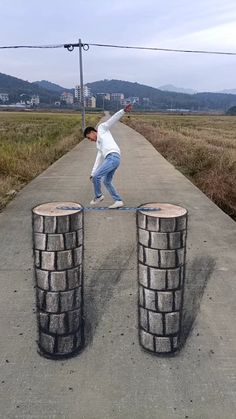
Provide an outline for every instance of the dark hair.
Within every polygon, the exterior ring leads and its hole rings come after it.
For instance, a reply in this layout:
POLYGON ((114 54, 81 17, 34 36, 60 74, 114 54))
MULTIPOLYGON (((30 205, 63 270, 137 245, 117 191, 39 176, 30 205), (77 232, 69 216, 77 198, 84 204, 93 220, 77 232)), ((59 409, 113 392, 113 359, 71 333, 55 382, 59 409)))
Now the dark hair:
POLYGON ((90 127, 86 127, 86 129, 84 131, 84 136, 85 138, 87 134, 88 135, 91 131, 92 133, 92 131, 97 132, 95 128, 88 126, 90 127))

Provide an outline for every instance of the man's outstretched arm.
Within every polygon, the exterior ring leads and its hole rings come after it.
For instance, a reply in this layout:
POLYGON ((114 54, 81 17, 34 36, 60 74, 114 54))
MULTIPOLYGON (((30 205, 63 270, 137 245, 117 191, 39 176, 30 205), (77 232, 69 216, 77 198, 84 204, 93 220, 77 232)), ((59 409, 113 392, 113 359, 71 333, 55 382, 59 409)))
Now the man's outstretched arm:
POLYGON ((114 114, 113 116, 103 123, 101 125, 106 129, 110 129, 114 124, 120 120, 123 115, 127 112, 130 112, 132 108, 132 104, 128 104, 124 109, 122 109, 114 114))

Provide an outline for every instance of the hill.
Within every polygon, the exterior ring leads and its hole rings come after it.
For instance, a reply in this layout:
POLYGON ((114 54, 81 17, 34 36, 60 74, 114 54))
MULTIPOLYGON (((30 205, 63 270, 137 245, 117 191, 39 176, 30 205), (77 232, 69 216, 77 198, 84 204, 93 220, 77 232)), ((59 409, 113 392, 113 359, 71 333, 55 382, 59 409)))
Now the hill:
POLYGON ((194 89, 178 87, 177 87, 173 85, 169 84, 167 85, 159 86, 159 89, 165 91, 170 91, 174 92, 183 93, 192 94, 197 93, 194 89))
POLYGON ((124 93, 125 97, 134 96, 141 98, 148 98, 150 102, 149 106, 145 105, 146 108, 163 110, 172 109, 188 109, 192 111, 225 111, 229 108, 236 105, 236 95, 219 93, 212 93, 208 92, 191 94, 174 92, 165 91, 141 84, 118 80, 104 80, 86 84, 91 88, 93 93, 107 92, 112 93, 124 93))
MULTIPOLYGON (((93 94, 102 93, 123 93, 125 97, 140 97, 140 103, 135 105, 137 109, 156 110, 171 110, 212 111, 224 112, 236 105, 236 94, 216 93, 205 92, 192 94, 172 91, 166 91, 149 86, 133 82, 118 80, 101 80, 86 84, 90 87, 93 94)), ((54 83, 44 80, 31 83, 2 73, 0 73, 0 93, 9 93, 10 103, 18 102, 22 95, 28 96, 39 95, 41 104, 46 104, 50 105, 59 100, 60 94, 64 91, 73 92, 73 89, 66 89, 54 83)), ((117 103, 106 101, 104 104, 106 109, 117 109, 117 103)))
POLYGON ((29 96, 35 95, 39 95, 42 103, 50 104, 57 100, 59 96, 54 90, 54 92, 45 88, 41 87, 34 83, 31 83, 15 77, 0 73, 0 93, 8 93, 9 95, 10 103, 18 101, 22 95, 29 96))
POLYGON ((37 81, 32 83, 32 84, 40 87, 41 88, 46 89, 50 91, 55 92, 59 94, 61 94, 64 92, 71 92, 75 89, 68 89, 63 87, 59 85, 45 80, 40 80, 42 81, 37 81))

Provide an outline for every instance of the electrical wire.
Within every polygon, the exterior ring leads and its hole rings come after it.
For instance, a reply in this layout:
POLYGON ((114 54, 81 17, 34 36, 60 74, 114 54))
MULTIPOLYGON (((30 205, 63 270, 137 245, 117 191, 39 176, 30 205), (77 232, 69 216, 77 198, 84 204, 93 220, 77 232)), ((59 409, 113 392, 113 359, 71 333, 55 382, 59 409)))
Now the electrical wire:
MULTIPOLYGON (((90 46, 101 47, 115 48, 124 49, 128 49, 156 51, 171 52, 186 53, 205 54, 226 55, 235 56, 236 52, 211 51, 200 50, 184 49, 174 49, 170 48, 150 47, 136 46, 120 45, 108 44, 88 43, 81 43, 82 48, 87 51, 90 46)), ((70 51, 74 51, 74 47, 78 47, 81 45, 78 43, 69 43, 65 44, 45 45, 38 45, 34 46, 28 45, 4 46, 0 46, 0 49, 20 49, 18 48, 43 49, 66 48, 70 51)))

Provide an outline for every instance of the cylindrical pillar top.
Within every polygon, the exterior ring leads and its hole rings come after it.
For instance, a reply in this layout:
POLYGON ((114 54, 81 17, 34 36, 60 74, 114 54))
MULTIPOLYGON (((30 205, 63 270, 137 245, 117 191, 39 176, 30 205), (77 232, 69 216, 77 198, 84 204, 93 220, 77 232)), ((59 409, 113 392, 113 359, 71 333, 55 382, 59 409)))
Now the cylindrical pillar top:
POLYGON ((148 216, 160 218, 172 218, 179 217, 183 216, 187 214, 187 210, 184 208, 176 205, 165 203, 147 203, 149 204, 144 204, 140 207, 151 208, 157 208, 158 210, 151 211, 139 210, 139 212, 148 216))
POLYGON ((82 210, 82 206, 80 204, 73 202, 49 202, 51 203, 46 203, 39 205, 32 209, 33 213, 42 216, 50 216, 55 217, 69 215, 77 213, 77 212, 82 210))

